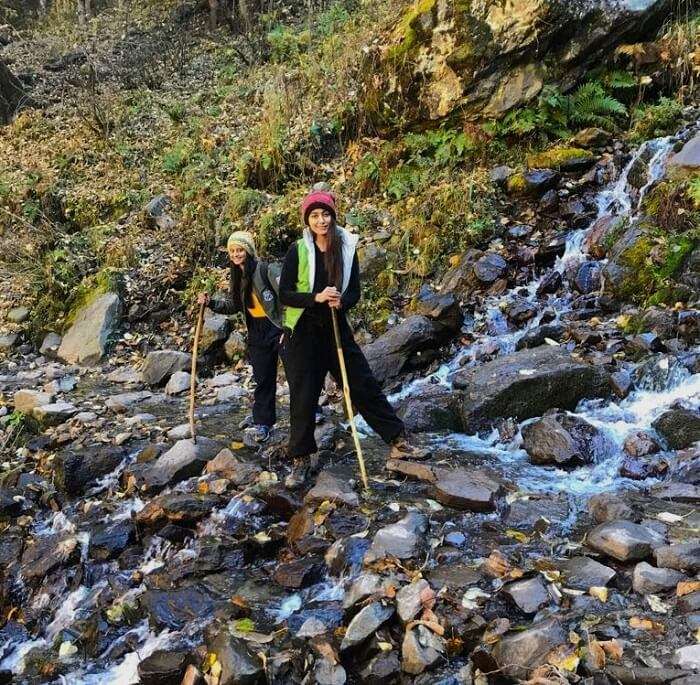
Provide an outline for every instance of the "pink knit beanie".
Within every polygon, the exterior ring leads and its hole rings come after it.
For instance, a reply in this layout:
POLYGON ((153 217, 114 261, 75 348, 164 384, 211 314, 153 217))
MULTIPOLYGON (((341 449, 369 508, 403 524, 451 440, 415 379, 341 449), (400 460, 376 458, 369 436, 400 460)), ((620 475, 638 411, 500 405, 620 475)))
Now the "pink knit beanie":
POLYGON ((335 221, 337 217, 336 212, 335 197, 332 192, 316 190, 309 193, 303 200, 301 208, 301 213, 304 225, 308 225, 308 216, 314 209, 321 208, 328 210, 332 215, 335 221))

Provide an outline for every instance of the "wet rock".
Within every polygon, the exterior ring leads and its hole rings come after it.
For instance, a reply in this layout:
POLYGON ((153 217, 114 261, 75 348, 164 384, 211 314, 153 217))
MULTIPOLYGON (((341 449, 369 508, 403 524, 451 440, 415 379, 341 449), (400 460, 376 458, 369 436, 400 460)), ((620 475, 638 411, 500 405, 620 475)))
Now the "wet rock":
POLYGON ((251 653, 245 640, 234 638, 223 629, 214 638, 209 645, 209 650, 217 655, 217 659, 221 663, 222 669, 219 685, 260 685, 266 681, 264 665, 258 656, 251 653))
POLYGON ((19 335, 15 333, 8 333, 6 334, 0 334, 0 350, 8 350, 14 347, 17 342, 19 338, 19 335))
POLYGON ((483 283, 490 284, 502 277, 506 274, 508 265, 505 259, 497 253, 487 252, 475 262, 473 269, 475 277, 483 283))
POLYGON ((598 523, 608 522, 620 519, 633 519, 635 515, 633 511, 622 498, 612 493, 601 493, 590 498, 588 504, 588 508, 594 520, 598 523))
POLYGON ((464 317, 463 316, 461 306, 457 297, 451 293, 438 293, 425 285, 420 290, 417 299, 414 303, 416 313, 441 322, 448 327, 456 329, 460 327, 464 317))
POLYGON ((588 546, 619 561, 643 560, 651 555, 654 548, 663 545, 664 541, 661 535, 644 526, 625 520, 618 520, 601 524, 588 533, 587 540, 588 546))
POLYGON ((162 650, 157 650, 138 663, 138 674, 141 685, 180 685, 183 676, 188 663, 189 657, 187 653, 162 650))
POLYGON ((153 393, 146 391, 136 391, 138 392, 124 393, 110 396, 105 402, 105 406, 116 413, 124 413, 131 406, 151 398, 153 397, 153 393))
POLYGON ((13 402, 15 410, 31 416, 34 409, 41 406, 51 404, 54 398, 52 394, 35 390, 24 389, 16 392, 13 397, 13 402))
POLYGON ((315 682, 319 685, 344 685, 347 680, 347 676, 345 670, 341 664, 332 661, 326 658, 317 661, 314 671, 315 682))
POLYGON ((700 502, 700 486, 689 483, 682 482, 672 482, 657 486, 652 489, 652 493, 656 498, 677 502, 684 502, 693 504, 700 502))
POLYGON ((601 279, 601 269, 599 264, 594 261, 586 261, 580 265, 575 277, 574 282, 575 287, 580 293, 585 294, 596 292, 600 289, 601 279))
POLYGON ((28 582, 39 581, 50 572, 65 565, 71 565, 79 559, 80 553, 80 547, 77 536, 70 534, 50 535, 35 538, 26 544, 21 561, 21 575, 28 582))
POLYGON ((434 594, 428 582, 424 578, 402 587, 396 594, 396 603, 398 615, 403 622, 407 623, 413 619, 422 609, 427 599, 433 598, 434 594))
POLYGON ((588 127, 578 132, 572 140, 573 144, 585 148, 591 148, 602 147, 608 144, 611 139, 611 134, 603 129, 595 127, 588 127))
POLYGON ((129 546, 135 542, 136 537, 133 524, 129 519, 112 523, 101 524, 91 531, 89 546, 89 553, 90 557, 99 561, 105 561, 113 559, 117 557, 129 546))
POLYGON ((526 580, 518 581, 508 584, 504 587, 504 591, 521 611, 527 614, 534 614, 542 607, 550 603, 551 599, 545 586, 539 576, 526 580))
POLYGON ((461 589, 474 584, 482 580, 482 574, 472 566, 460 563, 456 564, 439 566, 427 573, 427 578, 433 588, 438 591, 445 587, 452 589, 461 589))
POLYGON ((516 344, 516 350, 528 349, 547 344, 547 339, 553 340, 557 342, 561 341, 565 334, 565 329, 563 325, 559 324, 548 324, 540 326, 528 331, 520 338, 516 344))
POLYGON ((274 573, 274 579, 276 583, 283 587, 290 589, 296 589, 307 586, 319 581, 322 578, 323 570, 325 566, 323 560, 317 557, 306 557, 300 559, 278 565, 274 573))
POLYGON ((690 542, 659 546, 653 551, 657 566, 672 569, 694 573, 700 572, 700 540, 694 540, 690 542))
POLYGON ((94 365, 102 359, 106 352, 110 339, 115 333, 118 327, 121 308, 121 302, 119 296, 115 293, 108 293, 97 297, 91 302, 78 310, 73 324, 63 337, 56 355, 67 363, 88 366, 94 365))
POLYGON ((567 635, 563 627, 557 619, 552 618, 536 624, 524 631, 504 636, 494 647, 493 656, 505 675, 520 679, 526 679, 534 668, 546 663, 547 655, 556 647, 567 642, 567 635))
POLYGON ((564 586, 587 591, 590 587, 602 587, 608 584, 615 576, 616 572, 612 569, 591 558, 580 556, 571 558, 558 564, 558 568, 564 577, 564 586))
POLYGON ((156 529, 170 522, 186 526, 194 524, 209 514, 219 502, 218 497, 211 495, 197 495, 190 493, 182 493, 175 492, 153 498, 136 516, 136 523, 147 528, 156 529))
POLYGON ((353 537, 338 539, 328 550, 324 557, 330 573, 336 576, 342 575, 347 569, 360 568, 363 558, 370 545, 370 540, 353 537))
POLYGON ((688 579, 684 574, 674 570, 665 568, 656 568, 645 562, 640 562, 635 566, 633 574, 633 589, 640 594, 656 594, 675 590, 677 583, 683 581, 688 579))
POLYGON ((700 441, 700 413, 685 408, 680 407, 673 408, 665 412, 652 423, 654 429, 662 435, 672 449, 684 449, 691 446, 695 442, 700 441))
POLYGON ((516 240, 520 240, 527 237, 531 235, 533 231, 533 226, 525 224, 517 224, 509 227, 507 233, 509 238, 516 240))
POLYGON ((215 605, 214 601, 199 585, 193 585, 188 587, 170 590, 147 589, 140 599, 141 605, 145 610, 153 624, 161 628, 168 628, 172 630, 182 630, 186 625, 199 618, 212 615, 215 605))
POLYGON ((537 313, 537 309, 535 305, 524 298, 517 298, 507 305, 506 312, 510 320, 517 325, 523 324, 533 318, 537 313))
POLYGON ((497 508, 499 499, 505 495, 505 487, 498 475, 493 472, 483 469, 478 470, 459 468, 451 470, 435 468, 434 498, 443 504, 458 509, 472 511, 493 511, 497 508))
POLYGON ((343 599, 343 608, 347 609, 364 600, 376 594, 383 593, 387 581, 375 573, 369 572, 364 572, 356 577, 346 592, 343 599))
POLYGON ((697 171, 700 167, 700 133, 696 133, 694 137, 687 141, 681 149, 671 156, 668 162, 669 168, 676 172, 681 171, 697 171))
POLYGON ((34 408, 32 412, 33 417, 37 420, 41 427, 55 426, 65 422, 80 411, 74 405, 63 401, 53 403, 39 406, 34 408))
POLYGON ((576 416, 561 412, 544 416, 543 418, 522 427, 523 447, 527 452, 532 463, 537 464, 553 464, 561 466, 578 466, 592 463, 605 454, 607 444, 602 433, 591 424, 576 416))
POLYGON ((456 431, 461 430, 461 418, 458 398, 454 393, 440 385, 433 384, 422 387, 417 393, 402 399, 397 408, 397 413, 404 423, 408 431, 414 433, 439 430, 456 431))
POLYGON ((240 359, 245 355, 247 348, 247 344, 245 339, 238 331, 232 331, 224 344, 224 349, 226 357, 229 361, 232 361, 240 359))
MULTIPOLYGON (((4 488, 0 488, 0 520, 4 520, 18 516, 22 512, 23 508, 22 502, 18 491, 8 490, 4 488)), ((3 544, 5 544, 5 540, 3 538, 3 544)))
POLYGON ((393 680, 396 675, 400 672, 401 666, 398 654, 393 650, 390 652, 384 652, 372 658, 364 669, 360 673, 363 683, 370 685, 382 685, 393 680))
POLYGON ((464 428, 467 433, 472 433, 488 428, 497 420, 503 417, 513 417, 519 420, 540 416, 552 408, 573 410, 582 398, 605 397, 610 391, 607 373, 599 367, 590 366, 571 357, 566 351, 557 347, 543 346, 529 350, 521 350, 474 368, 461 371, 454 375, 453 383, 456 388, 465 390, 462 408, 464 428))
POLYGON ((205 470, 207 473, 216 474, 231 481, 235 486, 246 485, 254 481, 261 471, 259 466, 240 461, 234 455, 229 449, 223 449, 211 460, 206 463, 205 470))
POLYGON ((80 450, 65 450, 57 454, 54 461, 54 480, 58 488, 72 495, 82 494, 90 483, 112 472, 120 465, 127 455, 126 451, 122 448, 107 446, 96 446, 80 450))
POLYGON ((441 658, 445 651, 445 642, 443 638, 437 635, 421 624, 405 632, 402 647, 402 663, 401 667, 404 672, 416 675, 422 673, 433 665, 441 658))
POLYGON ((203 352, 211 351, 218 345, 224 343, 228 336, 230 328, 230 322, 226 315, 211 313, 208 309, 202 325, 200 346, 203 352))
POLYGON ((448 270, 445 274, 440 284, 440 290, 444 293, 452 293, 461 297, 478 288, 479 283, 474 274, 474 264, 483 254, 477 250, 471 249, 461 255, 459 262, 448 270))
POLYGON ((668 469, 668 462, 659 455, 651 455, 643 457, 626 457, 620 467, 619 472, 621 476, 635 480, 643 480, 652 477, 661 477, 668 469))
POLYGON ((700 591, 696 591, 682 596, 678 600, 676 604, 676 611, 680 614, 688 614, 700 611, 700 591))
POLYGON ((451 319, 444 323, 421 315, 409 317, 390 329, 376 340, 362 348, 375 376, 383 384, 396 379, 403 372, 420 366, 420 353, 438 348, 458 332, 461 320, 456 327, 451 319))
POLYGON ((184 370, 190 367, 192 359, 190 354, 175 350, 159 350, 150 352, 145 359, 141 371, 141 376, 144 383, 152 386, 161 384, 175 372, 184 370))
POLYGON ((29 308, 22 306, 12 308, 8 311, 6 316, 7 320, 17 324, 22 323, 28 319, 30 312, 29 308))
POLYGON ((398 522, 379 529, 375 535, 370 548, 365 556, 365 562, 372 562, 390 555, 400 559, 412 558, 417 552, 427 529, 427 518, 422 513, 411 511, 398 522))
POLYGON ((359 611, 349 624, 339 649, 344 650, 354 646, 360 643, 375 632, 379 627, 393 616, 395 610, 393 606, 389 605, 384 605, 379 602, 373 602, 359 611))
POLYGON ((656 453, 660 451, 661 447, 655 439, 649 432, 643 431, 638 431, 629 435, 625 440, 623 447, 624 451, 628 454, 635 457, 641 457, 656 453))
POLYGON ((359 504, 359 499, 357 494, 348 481, 347 476, 343 476, 328 469, 320 473, 314 486, 306 495, 304 502, 308 504, 319 504, 326 500, 332 502, 345 504, 351 507, 357 507, 359 504))
POLYGON ((424 463, 406 460, 388 460, 386 463, 386 469, 391 472, 398 473, 412 479, 419 480, 432 483, 437 479, 432 467, 424 463))
POLYGON ((189 372, 183 371, 176 371, 169 379, 165 387, 165 393, 168 395, 178 395, 183 393, 189 391, 191 382, 191 376, 189 372))
POLYGON ((221 446, 216 442, 204 437, 198 437, 195 444, 191 439, 178 441, 168 451, 163 454, 149 467, 144 476, 145 482, 149 488, 157 488, 175 484, 180 481, 200 474, 208 461, 218 454, 221 446))
POLYGON ((498 185, 504 185, 507 180, 513 173, 513 169, 505 165, 501 165, 492 168, 489 173, 490 178, 492 182, 498 185))
POLYGON ((674 654, 673 661, 678 667, 696 670, 700 670, 700 644, 694 644, 677 649, 674 654))
POLYGON ((551 169, 530 169, 524 172, 517 173, 509 177, 505 187, 511 195, 540 196, 546 191, 555 187, 558 183, 560 176, 557 172, 551 169))
POLYGON ((633 386, 632 380, 629 374, 624 371, 619 371, 611 374, 610 377, 611 386, 615 395, 623 399, 628 396, 633 386))

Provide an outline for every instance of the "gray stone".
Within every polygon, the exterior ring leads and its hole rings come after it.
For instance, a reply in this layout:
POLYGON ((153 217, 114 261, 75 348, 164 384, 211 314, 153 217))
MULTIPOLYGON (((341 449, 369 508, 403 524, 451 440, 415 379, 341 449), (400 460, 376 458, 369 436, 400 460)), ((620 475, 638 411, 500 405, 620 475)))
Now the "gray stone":
POLYGON ((689 483, 675 482, 670 482, 665 484, 653 487, 652 492, 653 496, 662 499, 675 502, 681 502, 693 504, 700 501, 700 486, 689 483))
POLYGON ((634 519, 634 513, 630 506, 618 495, 611 493, 602 493, 590 497, 588 504, 588 508, 597 524, 622 519, 634 519))
POLYGON ((177 395, 187 391, 189 391, 191 383, 191 374, 186 371, 176 371, 169 379, 165 387, 165 393, 168 395, 177 395))
POLYGON ((411 511, 398 522, 384 527, 378 530, 368 551, 365 556, 365 562, 372 562, 390 555, 400 559, 412 558, 417 552, 427 528, 427 518, 422 513, 411 511))
POLYGON ((176 652, 163 650, 156 650, 139 662, 137 669, 140 685, 161 685, 168 682, 181 682, 186 668, 188 664, 189 656, 187 652, 181 651, 176 652))
POLYGON ((601 147, 607 145, 610 141, 612 137, 610 133, 600 128, 592 127, 588 127, 576 133, 571 142, 576 146, 587 148, 596 147, 601 147))
POLYGON ((388 263, 388 254, 386 249, 374 242, 372 242, 358 249, 358 257, 360 270, 360 274, 363 279, 375 279, 386 267, 388 263))
POLYGON ((433 595, 432 591, 428 582, 424 578, 402 587, 396 594, 396 601, 397 611, 400 618, 404 623, 408 623, 420 612, 423 607, 422 595, 424 596, 429 593, 429 597, 433 595))
POLYGON ((461 431, 461 418, 459 400, 458 396, 449 389, 437 384, 430 384, 420 387, 416 392, 401 400, 396 409, 397 413, 404 423, 407 430, 412 433, 440 431, 438 430, 461 431))
POLYGON ((440 502, 448 506, 458 509, 472 511, 493 511, 497 508, 499 500, 505 493, 505 486, 497 474, 485 469, 471 469, 461 468, 453 469, 433 468, 436 480, 433 486, 434 490, 434 497, 440 502))
POLYGON ((573 557, 557 565, 563 576, 563 584, 567 587, 580 590, 587 590, 591 587, 602 587, 608 584, 616 574, 614 570, 588 557, 578 556, 580 557, 573 557))
POLYGON ((192 360, 191 355, 184 352, 173 350, 159 350, 150 352, 145 359, 143 365, 141 372, 141 376, 144 383, 148 385, 159 385, 165 382, 165 379, 177 371, 186 370, 191 366, 192 360))
POLYGON ((394 650, 388 652, 383 652, 372 658, 364 669, 360 673, 363 685, 384 685, 388 682, 393 682, 394 677, 400 672, 401 668, 399 657, 396 651, 394 650))
POLYGON ((680 151, 672 155, 668 162, 668 166, 673 170, 679 170, 692 171, 700 169, 700 133, 696 133, 694 137, 687 142, 680 151))
POLYGON ((77 364, 88 366, 98 363, 105 355, 111 338, 118 328, 121 308, 121 302, 119 296, 115 293, 106 293, 78 310, 74 323, 63 337, 57 353, 57 357, 70 364, 77 364))
POLYGON ((394 612, 394 607, 390 605, 385 606, 378 602, 374 602, 363 608, 353 619, 348 626, 342 641, 340 649, 343 650, 358 644, 374 633, 380 626, 393 616, 394 612))
POLYGON ((674 654, 673 663, 682 668, 686 668, 696 670, 700 670, 700 644, 693 644, 677 649, 674 654))
POLYGON ((134 368, 130 366, 120 368, 116 369, 107 375, 107 379, 108 381, 120 384, 137 384, 141 382, 141 373, 134 368))
POLYGON ((588 546, 598 551, 623 562, 644 559, 650 556, 654 548, 664 544, 663 536, 650 529, 626 520, 618 520, 601 524, 588 533, 587 540, 588 546))
POLYGON ((232 331, 224 344, 224 349, 226 357, 230 361, 241 359, 245 355, 247 348, 247 344, 245 339, 238 331, 232 331))
POLYGON ((594 367, 576 360, 560 347, 543 346, 538 348, 521 350, 468 370, 458 372, 453 379, 454 387, 465 390, 462 408, 464 428, 468 434, 491 427, 495 421, 504 417, 511 417, 521 420, 541 415, 551 408, 573 410, 581 399, 607 396, 610 391, 607 372, 599 367, 594 367))
POLYGON ((231 385, 229 386, 222 387, 217 390, 217 402, 235 402, 247 397, 249 392, 241 386, 237 385, 231 385))
POLYGON ((113 472, 122 462, 127 454, 123 449, 107 446, 79 449, 69 449, 58 453, 55 458, 54 465, 54 480, 57 487, 73 496, 82 494, 89 484, 101 477, 113 472))
POLYGON ((689 542, 660 546, 654 550, 654 554, 657 566, 667 568, 694 573, 700 571, 700 540, 694 540, 689 542))
POLYGON ((489 173, 492 182, 498 185, 503 185, 507 180, 513 173, 513 169, 506 165, 503 165, 492 168, 489 173))
POLYGON ((44 393, 54 394, 70 392, 77 386, 77 379, 73 376, 66 376, 50 381, 43 386, 44 393))
POLYGON ((200 347, 203 352, 211 350, 218 344, 226 341, 230 328, 230 323, 228 318, 224 315, 212 313, 208 311, 204 319, 201 332, 200 347))
POLYGON ((357 603, 382 591, 385 581, 377 574, 369 572, 364 572, 356 577, 349 588, 345 593, 343 600, 343 608, 347 609, 357 603))
POLYGON ((665 412, 653 422, 653 426, 665 439, 671 448, 676 450, 688 448, 694 443, 700 440, 700 413, 684 408, 680 407, 671 409, 665 412))
POLYGON ((320 685, 344 685, 347 680, 347 676, 345 670, 341 664, 333 662, 327 658, 317 660, 314 671, 314 682, 320 685))
POLYGON ((601 279, 601 269, 599 264, 594 261, 586 261, 580 265, 574 280, 574 284, 577 290, 583 294, 588 294, 600 289, 601 279))
POLYGON ((248 643, 244 640, 233 637, 223 630, 216 635, 210 646, 210 650, 217 655, 217 659, 221 664, 222 670, 218 685, 257 685, 265 680, 265 668, 259 657, 251 653, 248 648, 248 643))
POLYGON ((9 333, 5 334, 0 334, 0 350, 8 350, 14 347, 19 338, 18 334, 14 333, 9 333))
POLYGON ((547 655, 556 647, 567 642, 567 634, 563 627, 557 619, 553 618, 535 624, 526 630, 513 634, 507 634, 494 646, 493 655, 499 667, 503 669, 503 674, 517 679, 526 679, 534 668, 546 663, 547 655))
POLYGON ((196 444, 190 439, 178 441, 166 452, 157 458, 145 473, 145 483, 152 488, 164 487, 168 485, 173 485, 180 481, 200 474, 208 461, 212 459, 220 452, 221 446, 216 442, 204 437, 197 437, 196 444))
POLYGON ((180 424, 174 427, 167 432, 167 436, 170 440, 177 441, 191 437, 191 432, 190 423, 180 424))
POLYGON ((360 504, 358 496, 346 479, 330 470, 325 470, 320 473, 314 486, 307 494, 304 500, 307 504, 320 503, 326 500, 340 504, 344 504, 351 507, 356 507, 360 504))
POLYGON ((54 535, 38 536, 24 547, 20 567, 22 578, 28 582, 40 581, 46 575, 56 569, 76 562, 80 557, 80 546, 76 537, 72 534, 60 534, 54 535))
POLYGON ((52 403, 54 399, 53 395, 48 393, 35 390, 24 389, 16 392, 13 397, 13 402, 15 410, 27 414, 32 414, 34 408, 52 403))
POLYGON ((484 283, 489 284, 504 276, 507 271, 508 265, 505 259, 497 253, 487 252, 477 260, 473 267, 474 273, 478 280, 484 283))
POLYGON ((60 346, 63 338, 55 332, 49 332, 44 338, 40 347, 39 353, 47 357, 54 357, 60 346))
POLYGON ((212 460, 208 461, 205 468, 207 473, 212 473, 229 480, 236 486, 248 484, 254 480, 261 471, 261 468, 255 464, 250 464, 245 462, 239 461, 229 449, 225 448, 219 452, 212 460))
POLYGON ((617 396, 623 399, 628 396, 633 386, 632 380, 629 374, 625 371, 618 371, 611 374, 610 380, 613 391, 617 396))
POLYGON ((542 607, 548 604, 551 599, 545 586, 539 576, 526 580, 518 581, 508 584, 504 587, 504 591, 511 599, 520 610, 527 614, 534 614, 542 607))
POLYGON ((627 436, 622 447, 626 453, 634 457, 641 457, 657 453, 660 449, 660 445, 648 431, 637 431, 627 436))
POLYGON ((7 314, 7 319, 12 322, 17 324, 22 323, 28 319, 30 312, 29 308, 22 306, 21 306, 10 309, 7 314))
POLYGON ((437 662, 445 651, 445 640, 431 631, 425 625, 418 625, 406 631, 402 645, 402 670, 407 673, 417 675, 429 668, 437 662))
POLYGON ((563 338, 566 331, 562 324, 550 324, 542 325, 528 331, 520 338, 516 344, 516 350, 528 349, 540 346, 547 343, 547 338, 556 342, 560 342, 563 338))
POLYGON ((136 391, 138 392, 125 393, 109 396, 105 402, 105 407, 117 413, 124 413, 130 405, 137 404, 154 396, 150 391, 136 391))
POLYGON ((208 379, 204 383, 205 386, 211 388, 218 388, 235 384, 239 381, 239 375, 229 372, 223 372, 225 373, 218 374, 208 379))
POLYGON ((57 402, 52 404, 42 405, 34 408, 32 412, 33 417, 37 420, 42 427, 59 425, 78 413, 79 410, 72 404, 65 402, 57 402))
POLYGON ((646 562, 640 562, 635 567, 633 574, 633 589, 640 594, 656 594, 675 590, 677 583, 688 579, 684 574, 674 570, 665 568, 657 568, 652 566, 646 562))
POLYGON ((175 221, 168 212, 171 202, 170 198, 166 195, 161 194, 153 197, 144 208, 144 212, 149 223, 163 230, 168 231, 172 230, 175 226, 175 221))

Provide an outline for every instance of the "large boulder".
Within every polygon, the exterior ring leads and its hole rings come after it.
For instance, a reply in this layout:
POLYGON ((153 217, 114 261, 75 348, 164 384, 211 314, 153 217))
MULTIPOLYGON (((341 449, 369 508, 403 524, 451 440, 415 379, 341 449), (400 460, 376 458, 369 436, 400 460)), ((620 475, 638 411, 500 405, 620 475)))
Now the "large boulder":
POLYGON ((109 446, 97 446, 79 450, 68 449, 58 453, 55 458, 53 466, 54 470, 54 481, 57 487, 70 495, 77 495, 82 494, 88 485, 97 479, 114 471, 128 455, 124 448, 109 446))
POLYGON ((601 524, 592 530, 587 537, 587 545, 597 551, 623 562, 637 560, 643 560, 650 556, 654 548, 663 546, 664 538, 657 532, 644 526, 625 520, 618 520, 601 524))
POLYGON ((691 446, 695 442, 700 441, 700 413, 683 407, 672 408, 665 412, 654 421, 652 425, 666 440, 672 449, 684 449, 691 446))
MULTIPOLYGON (((376 378, 383 384, 396 380, 403 372, 418 368, 425 364, 420 353, 432 352, 453 337, 459 329, 454 327, 450 321, 449 325, 422 315, 416 315, 409 317, 389 330, 375 341, 364 347, 364 353, 376 378)), ((425 356, 428 361, 433 357, 425 356)))
POLYGON ((458 372, 452 380, 455 388, 464 390, 462 409, 463 424, 466 432, 471 433, 488 428, 501 417, 512 417, 521 420, 541 415, 553 408, 573 410, 581 399, 606 396, 611 392, 607 371, 577 360, 559 347, 545 346, 532 349, 524 349, 482 365, 458 372))
POLYGON ((175 350, 159 350, 150 352, 144 361, 141 373, 143 382, 148 385, 158 385, 163 383, 175 372, 188 369, 191 365, 192 359, 190 354, 175 350))
POLYGON ((420 385, 416 390, 401 400, 397 408, 397 413, 404 423, 408 431, 413 433, 445 430, 450 431, 461 431, 461 421, 460 404, 458 395, 441 385, 436 384, 420 385))
POLYGON ((700 131, 684 145, 679 151, 672 155, 668 162, 669 170, 675 172, 697 172, 700 168, 700 131))
POLYGON ((503 482, 495 473, 485 469, 469 469, 461 468, 453 469, 433 468, 436 479, 433 485, 434 497, 443 504, 457 509, 480 512, 496 510, 500 499, 505 495, 505 487, 503 482))
POLYGON ((110 292, 97 297, 77 311, 73 324, 63 337, 57 352, 57 356, 67 363, 88 366, 98 363, 105 355, 111 337, 118 327, 121 308, 121 302, 119 296, 115 293, 110 292))
POLYGON ((180 481, 200 474, 208 461, 214 458, 221 451, 221 445, 210 439, 203 437, 198 437, 195 442, 191 439, 184 439, 177 442, 166 452, 159 457, 147 470, 144 477, 147 486, 154 489, 176 484, 180 481))

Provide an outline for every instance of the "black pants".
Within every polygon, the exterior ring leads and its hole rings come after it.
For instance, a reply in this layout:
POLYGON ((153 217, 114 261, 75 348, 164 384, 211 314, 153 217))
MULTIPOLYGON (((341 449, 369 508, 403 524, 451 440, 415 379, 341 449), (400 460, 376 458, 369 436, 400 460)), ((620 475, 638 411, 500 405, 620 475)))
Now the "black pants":
MULTIPOLYGON (((287 452, 289 457, 299 457, 314 453, 317 448, 314 437, 315 421, 315 412, 327 373, 331 374, 338 385, 343 386, 330 317, 326 325, 319 324, 305 312, 299 321, 292 335, 286 334, 282 354, 290 392, 290 434, 287 452)), ((388 443, 403 433, 405 427, 387 400, 364 355, 355 341, 345 317, 340 315, 341 337, 352 402, 371 428, 388 443)))
POLYGON ((248 357, 253 369, 253 376, 256 383, 252 413, 254 424, 273 426, 276 421, 276 387, 279 350, 279 341, 282 331, 271 323, 267 318, 254 318, 247 314, 246 319, 248 331, 248 357))

